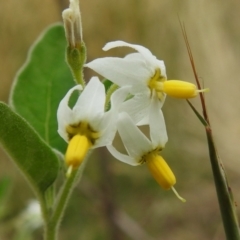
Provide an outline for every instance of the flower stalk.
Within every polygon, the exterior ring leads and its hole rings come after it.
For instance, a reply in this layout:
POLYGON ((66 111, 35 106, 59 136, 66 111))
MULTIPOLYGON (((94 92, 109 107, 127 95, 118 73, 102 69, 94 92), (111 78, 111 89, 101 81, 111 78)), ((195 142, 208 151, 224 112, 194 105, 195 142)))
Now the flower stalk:
POLYGON ((211 128, 207 127, 206 128, 206 132, 208 143, 210 159, 214 178, 217 195, 224 227, 226 236, 228 240, 238 240, 240 239, 238 219, 236 214, 236 210, 231 190, 231 188, 229 187, 225 171, 222 163, 217 152, 214 142, 211 128))
POLYGON ((45 231, 44 240, 57 240, 58 238, 58 230, 63 216, 67 205, 70 198, 73 190, 77 183, 79 182, 81 178, 89 157, 91 155, 92 151, 90 150, 87 155, 83 162, 78 169, 73 169, 71 173, 66 179, 64 184, 58 196, 54 207, 51 215, 46 223, 45 227, 45 231))
MULTIPOLYGON (((194 112, 205 128, 208 144, 210 160, 216 189, 218 200, 222 218, 225 234, 227 240, 240 240, 240 236, 238 219, 237 217, 235 205, 232 193, 228 183, 226 173, 224 169, 223 164, 217 152, 217 149, 215 145, 210 124, 210 121, 208 116, 207 109, 204 96, 202 92, 199 93, 202 107, 203 116, 197 111, 189 101, 187 101, 190 106, 194 112)), ((181 26, 183 35, 187 48, 195 78, 198 87, 200 90, 201 85, 199 80, 197 74, 190 46, 184 26, 180 22, 181 26)))
POLYGON ((50 219, 47 223, 45 227, 45 236, 44 240, 55 240, 59 238, 57 238, 58 230, 59 226, 66 207, 71 194, 76 180, 77 172, 79 171, 75 170, 74 170, 68 178, 66 178, 66 180, 61 192, 60 191, 59 197, 55 205, 55 208, 53 209, 53 213, 50 219))

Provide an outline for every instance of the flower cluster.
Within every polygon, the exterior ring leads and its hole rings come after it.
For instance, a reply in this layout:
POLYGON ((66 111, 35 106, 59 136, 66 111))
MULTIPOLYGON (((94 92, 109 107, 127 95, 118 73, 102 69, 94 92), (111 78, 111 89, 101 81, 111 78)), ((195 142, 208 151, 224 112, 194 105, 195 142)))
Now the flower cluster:
MULTIPOLYGON (((108 57, 96 59, 84 65, 85 67, 90 68, 113 83, 106 94, 104 85, 97 77, 93 77, 86 86, 82 85, 78 85, 69 90, 60 103, 57 115, 59 124, 58 131, 61 137, 68 142, 68 148, 65 157, 66 163, 69 169, 69 174, 74 169, 78 168, 86 156, 89 150, 102 146, 106 146, 110 153, 117 159, 123 162, 134 166, 141 165, 145 163, 155 179, 163 189, 172 189, 179 199, 186 201, 179 196, 174 187, 176 179, 171 169, 160 154, 168 140, 164 117, 161 109, 167 95, 179 98, 187 99, 194 97, 200 92, 205 90, 198 90, 195 85, 184 81, 176 80, 167 80, 166 70, 164 62, 158 59, 145 47, 120 41, 116 41, 105 44, 107 45, 102 49, 106 51, 113 48, 120 47, 128 47, 133 49, 137 52, 128 55, 123 58, 113 57, 108 57), (120 153, 112 144, 115 134, 118 131, 121 138, 126 149, 127 154, 120 153), (72 109, 68 106, 68 102, 71 96, 74 91, 79 91, 80 95, 75 105, 72 109), (143 134, 138 127, 140 125, 149 125, 150 133, 150 139, 143 134), (107 107, 110 103, 110 109, 107 107)), ((67 17, 69 12, 75 12, 79 14, 81 12, 73 10, 65 12, 67 17)), ((75 23, 76 18, 67 18, 72 20, 75 23)), ((71 0, 71 8, 75 6, 71 0)), ((70 45, 73 38, 69 37, 70 45)), ((75 34, 71 32, 70 37, 75 34)), ((72 26, 71 31, 75 31, 72 26)))

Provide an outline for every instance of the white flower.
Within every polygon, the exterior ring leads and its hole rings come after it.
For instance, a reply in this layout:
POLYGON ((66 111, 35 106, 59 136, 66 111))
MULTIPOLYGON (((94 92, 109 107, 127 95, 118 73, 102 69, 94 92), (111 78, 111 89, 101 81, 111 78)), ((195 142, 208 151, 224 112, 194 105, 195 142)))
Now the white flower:
POLYGON ((57 113, 58 125, 58 132, 63 139, 69 143, 65 159, 68 166, 77 167, 79 166, 90 148, 95 148, 111 144, 116 131, 116 122, 118 106, 125 99, 126 95, 124 89, 119 90, 114 93, 111 98, 111 109, 106 113, 104 108, 105 104, 105 90, 104 86, 97 77, 93 77, 89 82, 83 91, 81 85, 78 85, 69 90, 65 97, 60 102, 57 113), (75 105, 72 109, 67 105, 72 94, 76 90, 82 91, 75 105))
POLYGON ((152 98, 158 98, 159 102, 158 108, 163 106, 165 100, 166 94, 178 98, 183 98, 188 99, 196 96, 198 92, 204 92, 208 89, 198 90, 194 84, 178 80, 167 80, 166 71, 164 63, 162 60, 158 60, 148 49, 142 46, 128 43, 122 41, 108 42, 103 49, 104 51, 117 47, 129 47, 135 49, 138 53, 132 53, 123 58, 113 57, 108 57, 96 59, 84 65, 90 68, 120 86, 130 86, 129 92, 135 97, 125 102, 122 107, 122 111, 126 111, 132 118, 134 122, 140 125, 148 123, 149 107, 152 98))
POLYGON ((176 182, 176 179, 172 171, 168 165, 165 161, 159 154, 161 150, 163 150, 168 139, 167 134, 164 118, 161 110, 159 101, 156 98, 152 100, 150 107, 151 108, 149 117, 150 133, 150 140, 144 135, 134 123, 130 117, 127 113, 123 112, 119 114, 119 118, 117 122, 117 126, 119 134, 126 149, 128 155, 120 153, 115 147, 111 145, 107 147, 109 151, 114 157, 123 162, 135 166, 140 165, 146 163, 150 172, 162 188, 166 189, 172 189, 177 196, 180 200, 185 201, 184 199, 180 197, 176 191, 173 186, 176 182), (153 112, 153 109, 158 110, 153 112))
POLYGON ((122 109, 130 114, 133 119, 135 123, 137 123, 144 118, 147 114, 149 106, 153 97, 158 97, 159 101, 159 108, 163 105, 165 98, 166 94, 162 92, 156 91, 156 86, 155 86, 157 82, 162 82, 166 80, 166 71, 165 66, 163 61, 159 60, 146 48, 142 46, 138 45, 131 44, 121 41, 117 41, 109 43, 102 49, 106 51, 113 48, 118 47, 123 47, 123 46, 132 48, 138 51, 138 53, 132 53, 128 55, 124 58, 110 57, 96 59, 89 63, 85 64, 85 66, 90 68, 116 84, 120 86, 128 86, 132 87, 129 90, 131 94, 135 95, 133 98, 125 102, 122 109))
POLYGON ((149 119, 150 131, 150 140, 144 135, 134 123, 128 114, 124 112, 120 113, 117 123, 117 128, 123 143, 127 151, 128 155, 123 154, 118 151, 115 147, 111 145, 107 147, 111 154, 115 157, 121 161, 134 166, 143 164, 145 161, 145 156, 149 153, 153 151, 160 151, 164 148, 168 138, 164 119, 160 106, 159 108, 160 103, 157 99, 153 99, 152 101, 149 119), (152 109, 157 109, 157 111, 152 111, 152 109))
POLYGON ((38 201, 36 200, 31 200, 28 205, 26 209, 21 213, 18 219, 17 224, 18 228, 22 230, 23 232, 23 227, 26 231, 30 231, 30 232, 42 226, 43 224, 43 220, 42 218, 40 205, 38 201))

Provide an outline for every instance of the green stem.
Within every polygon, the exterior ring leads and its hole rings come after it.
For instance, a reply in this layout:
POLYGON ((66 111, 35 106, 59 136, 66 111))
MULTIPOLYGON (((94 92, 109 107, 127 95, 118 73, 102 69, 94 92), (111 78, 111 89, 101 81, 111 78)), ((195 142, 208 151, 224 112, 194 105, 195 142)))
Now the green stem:
POLYGON ((84 88, 86 84, 85 83, 84 79, 83 70, 76 70, 74 71, 75 70, 72 71, 77 83, 81 85, 82 85, 83 89, 84 88))
MULTIPOLYGON (((215 184, 217 195, 224 227, 225 233, 228 240, 240 240, 240 236, 237 216, 231 189, 228 184, 225 172, 222 164, 217 152, 214 142, 211 129, 204 96, 202 92, 200 92, 200 98, 202 107, 203 117, 201 116, 189 101, 188 102, 190 106, 205 127, 207 136, 209 151, 210 158, 215 184)), ((184 25, 180 22, 183 35, 186 45, 192 67, 197 85, 200 90, 201 86, 197 73, 193 57, 188 39, 184 25)))
POLYGON ((46 204, 48 209, 51 209, 54 203, 55 193, 55 186, 54 185, 50 186, 46 191, 45 194, 45 198, 46 204))
POLYGON ((119 88, 119 86, 115 84, 112 84, 110 88, 108 90, 106 95, 105 106, 105 111, 109 110, 110 108, 110 102, 111 96, 113 93, 114 92, 119 88))
POLYGON ((49 213, 47 204, 46 200, 42 194, 37 192, 35 192, 41 208, 42 219, 43 217, 44 222, 47 222, 49 217, 49 213))
POLYGON ((48 220, 50 221, 45 222, 45 234, 44 239, 47 240, 56 240, 58 235, 58 230, 64 213, 69 200, 72 192, 76 184, 80 179, 87 162, 89 155, 90 157, 91 151, 89 151, 88 155, 84 160, 80 167, 76 170, 73 170, 71 174, 66 180, 60 192, 58 197, 54 208, 50 219, 48 220))
POLYGON ((238 221, 230 187, 228 185, 224 169, 216 150, 210 128, 206 128, 207 139, 208 141, 209 151, 212 168, 215 183, 218 199, 219 204, 224 227, 227 240, 240 240, 238 221))
POLYGON ((77 175, 77 170, 76 170, 72 172, 72 174, 66 180, 59 197, 57 201, 57 203, 55 209, 53 210, 53 214, 46 226, 45 237, 46 240, 53 240, 57 239, 57 232, 65 209, 67 205, 69 199, 72 192, 75 179, 77 175))

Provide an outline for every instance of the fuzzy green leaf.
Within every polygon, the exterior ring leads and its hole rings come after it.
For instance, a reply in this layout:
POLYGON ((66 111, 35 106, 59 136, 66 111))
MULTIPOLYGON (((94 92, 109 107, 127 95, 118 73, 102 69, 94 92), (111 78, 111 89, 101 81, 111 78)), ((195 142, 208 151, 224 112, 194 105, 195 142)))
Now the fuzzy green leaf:
POLYGON ((2 219, 6 213, 7 211, 7 206, 6 202, 9 195, 10 190, 11 186, 11 182, 10 178, 4 177, 3 176, 0 180, 0 219, 2 219))
POLYGON ((0 142, 3 146, 6 151, 21 170, 26 177, 29 181, 34 189, 36 193, 44 193, 47 188, 54 182, 57 176, 59 169, 59 163, 57 158, 55 154, 52 150, 40 137, 28 123, 24 119, 14 112, 5 104, 0 102, 0 142))
POLYGON ((40 37, 33 46, 30 51, 27 61, 17 74, 11 93, 10 104, 13 106, 14 110, 27 120, 35 129, 44 140, 51 146, 62 152, 65 152, 66 144, 59 136, 57 132, 57 122, 56 113, 60 101, 65 95, 69 89, 75 85, 70 71, 65 61, 66 42, 63 25, 54 25, 46 30, 40 37))
POLYGON ((9 191, 11 183, 10 179, 6 177, 4 177, 0 179, 0 206, 2 202, 6 197, 9 191))

